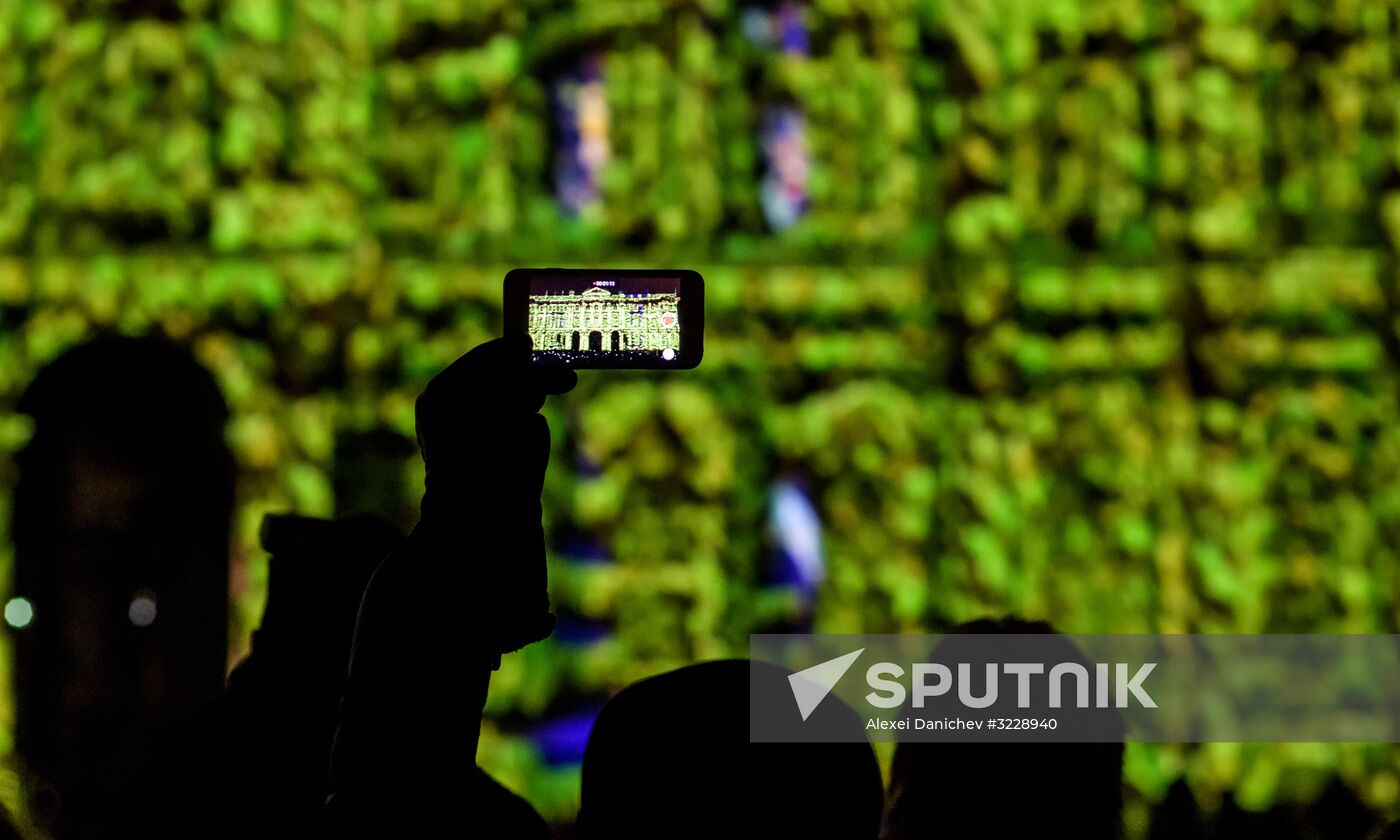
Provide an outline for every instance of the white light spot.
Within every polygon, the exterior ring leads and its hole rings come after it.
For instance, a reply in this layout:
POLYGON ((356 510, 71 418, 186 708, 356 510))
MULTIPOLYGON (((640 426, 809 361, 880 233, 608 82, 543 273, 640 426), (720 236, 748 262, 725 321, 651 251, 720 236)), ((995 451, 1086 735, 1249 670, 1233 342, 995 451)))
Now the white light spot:
POLYGON ((147 589, 143 589, 138 591, 129 605, 128 616, 132 624, 138 627, 149 627, 157 617, 157 608, 154 593, 147 589))
POLYGON ((676 351, 672 348, 665 348, 662 352, 662 358, 667 361, 671 361, 675 359, 676 355, 676 351))
POLYGON ((22 597, 16 597, 9 600, 4 606, 4 616, 6 623, 15 628, 22 629, 28 626, 34 618, 34 608, 30 601, 22 597))

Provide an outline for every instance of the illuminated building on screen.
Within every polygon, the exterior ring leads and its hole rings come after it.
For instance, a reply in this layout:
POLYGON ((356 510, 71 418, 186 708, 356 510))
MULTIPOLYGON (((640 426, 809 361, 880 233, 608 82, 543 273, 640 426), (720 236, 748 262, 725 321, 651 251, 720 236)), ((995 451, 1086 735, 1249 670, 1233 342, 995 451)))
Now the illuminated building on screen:
POLYGON ((680 346, 680 327, 677 313, 679 300, 677 293, 622 293, 595 286, 580 293, 572 290, 556 293, 531 295, 529 301, 528 330, 536 351, 673 351, 680 346))

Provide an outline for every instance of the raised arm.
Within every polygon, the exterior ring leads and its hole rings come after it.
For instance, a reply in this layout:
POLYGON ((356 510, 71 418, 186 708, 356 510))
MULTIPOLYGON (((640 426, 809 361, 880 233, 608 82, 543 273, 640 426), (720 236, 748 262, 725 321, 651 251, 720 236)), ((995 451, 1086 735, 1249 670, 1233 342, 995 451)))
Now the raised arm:
POLYGON ((572 370, 530 367, 528 339, 508 336, 473 349, 433 379, 417 403, 418 437, 428 473, 419 524, 402 547, 390 555, 374 574, 362 602, 332 759, 326 817, 330 838, 476 836, 483 820, 478 783, 474 784, 475 752, 489 678, 501 655, 548 636, 554 626, 548 603, 540 496, 550 447, 547 421, 538 413, 547 395, 564 393, 577 382, 572 370))

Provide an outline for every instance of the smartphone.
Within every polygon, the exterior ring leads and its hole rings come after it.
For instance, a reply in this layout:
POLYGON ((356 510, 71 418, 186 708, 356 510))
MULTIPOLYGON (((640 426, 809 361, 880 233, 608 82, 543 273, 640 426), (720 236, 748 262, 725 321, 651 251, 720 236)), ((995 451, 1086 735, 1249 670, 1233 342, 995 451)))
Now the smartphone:
POLYGON ((516 269, 508 273, 504 282, 505 331, 528 333, 533 343, 533 362, 577 368, 695 369, 703 354, 704 306, 703 279, 692 270, 516 269))

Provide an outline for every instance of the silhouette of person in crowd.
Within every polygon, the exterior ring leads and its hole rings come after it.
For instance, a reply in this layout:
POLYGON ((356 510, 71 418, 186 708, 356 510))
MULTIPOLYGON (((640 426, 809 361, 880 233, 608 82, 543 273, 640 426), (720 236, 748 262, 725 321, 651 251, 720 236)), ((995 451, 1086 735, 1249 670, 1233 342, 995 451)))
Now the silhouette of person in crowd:
MULTIPOLYGON (((865 840, 878 835, 884 788, 874 752, 865 740, 836 743, 750 743, 749 697, 751 672, 760 689, 787 694, 787 671, 741 659, 695 664, 630 685, 610 700, 594 725, 584 757, 578 837, 587 840, 675 837, 816 837, 865 840)), ((852 732, 863 733, 855 713, 833 696, 823 702, 822 714, 843 717, 852 732)))
MULTIPOLYGON (((378 518, 362 515, 331 521, 292 516, 268 516, 261 531, 264 547, 271 553, 267 605, 249 655, 231 674, 209 746, 215 773, 206 787, 215 797, 202 810, 218 818, 207 821, 209 837, 242 838, 261 836, 320 837, 330 751, 346 676, 356 616, 367 581, 382 560, 405 543, 401 532, 378 518)), ((548 837, 547 826, 524 801, 472 765, 472 755, 462 755, 465 778, 480 805, 477 822, 504 830, 491 836, 548 837)))
POLYGON ((345 678, 356 613, 366 583, 378 563, 403 540, 402 534, 388 524, 368 516, 329 521, 293 516, 268 516, 262 524, 262 545, 270 552, 268 600, 248 656, 233 671, 213 725, 209 745, 211 777, 205 787, 212 799, 201 806, 206 813, 219 815, 208 836, 243 838, 260 836, 315 837, 320 834, 330 748, 345 678))
MULTIPOLYGON (((467 559, 483 564, 507 559, 452 530, 429 536, 430 529, 461 514, 453 503, 470 501, 455 493, 458 445, 449 440, 434 450, 432 481, 437 491, 434 516, 408 542, 398 528, 373 515, 357 515, 331 521, 292 516, 268 516, 262 525, 263 546, 271 553, 267 604, 249 656, 234 670, 220 706, 211 746, 215 775, 207 787, 216 795, 205 811, 218 815, 216 835, 230 839, 257 836, 320 837, 328 791, 328 767, 359 609, 369 579, 386 557, 417 558, 414 572, 467 559)), ((496 367, 512 357, 484 349, 472 361, 443 374, 453 381, 436 383, 420 407, 420 423, 435 430, 432 440, 458 434, 486 434, 460 447, 512 446, 512 439, 493 427, 458 425, 456 413, 464 410, 514 424, 527 415, 516 406, 492 403, 501 394, 483 380, 505 375, 496 367)), ((452 767, 436 766, 446 783, 460 784, 453 801, 475 803, 473 812, 454 815, 459 832, 470 828, 481 836, 528 838, 549 836, 548 827, 529 805, 474 766, 475 734, 472 743, 448 754, 452 767)), ((378 438, 360 440, 366 446, 340 451, 360 480, 396 482, 403 444, 378 438)), ((370 768, 370 772, 417 776, 419 762, 439 759, 415 750, 449 746, 430 740, 405 744, 403 750, 363 758, 409 762, 370 768)), ((381 497, 386 491, 357 486, 338 471, 337 506, 397 514, 381 497)), ((405 643, 434 657, 432 667, 449 670, 461 667, 453 659, 464 636, 400 636, 405 643)), ((528 449, 493 451, 494 472, 469 474, 474 482, 519 468, 518 459, 547 458, 536 437, 527 438, 528 449)), ((490 603, 499 593, 486 589, 441 594, 444 609, 490 603)), ((368 836, 425 836, 422 822, 412 835, 393 818, 352 827, 368 836)), ((538 490, 535 499, 510 515, 534 513, 535 523, 521 532, 527 537, 539 527, 538 490)), ((373 723, 389 738, 406 721, 387 717, 373 723)), ((415 714, 413 696, 387 711, 415 714)), ((529 593, 534 610, 544 605, 542 587, 529 593)), ((471 728, 478 727, 480 709, 465 709, 471 728)), ((422 719, 420 725, 446 727, 446 721, 422 719)), ((353 770, 357 754, 342 750, 353 770)), ((369 678, 394 676, 369 668, 369 678)), ((453 676, 417 674, 422 681, 453 676)), ((514 535, 501 529, 494 536, 507 540, 514 535)), ((450 706, 454 721, 463 711, 450 706)), ((543 581, 543 565, 533 572, 543 581)), ((468 586, 473 575, 457 581, 468 586)), ((536 549, 543 564, 542 542, 536 549)))
MULTIPOLYGON (((1076 837, 1080 840, 1112 840, 1121 836, 1123 744, 1119 743, 901 743, 895 750, 882 840, 912 840, 916 838, 970 838, 979 837, 1032 838, 1076 837)), ((936 661, 962 661, 947 655, 962 648, 955 634, 1055 634, 1050 624, 1009 618, 980 620, 961 625, 939 645, 936 661)))
POLYGON ((531 366, 528 337, 516 334, 478 346, 434 378, 417 402, 417 429, 427 474, 419 521, 407 539, 375 570, 361 604, 331 761, 326 820, 328 837, 548 836, 537 815, 483 777, 473 762, 490 674, 503 654, 548 636, 554 626, 548 603, 540 496, 550 448, 549 429, 539 411, 547 395, 567 392, 577 381, 569 369, 531 366))
POLYGON ((16 740, 31 819, 48 834, 63 839, 153 833, 182 776, 183 748, 223 690, 227 656, 227 578, 233 465, 223 437, 226 408, 213 379, 185 352, 158 340, 103 338, 68 351, 44 369, 21 398, 18 409, 34 418, 34 436, 18 457, 19 477, 11 523, 15 549, 13 594, 29 603, 33 618, 15 633, 16 740))

